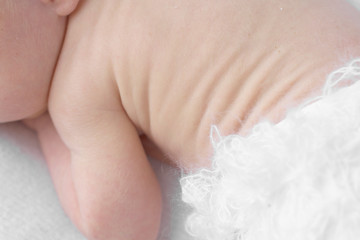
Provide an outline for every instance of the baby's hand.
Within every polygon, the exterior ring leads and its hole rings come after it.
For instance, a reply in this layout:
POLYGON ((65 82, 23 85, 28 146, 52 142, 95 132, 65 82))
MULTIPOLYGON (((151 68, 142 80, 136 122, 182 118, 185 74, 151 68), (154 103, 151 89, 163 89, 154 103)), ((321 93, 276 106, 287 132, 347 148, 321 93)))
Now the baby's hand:
POLYGON ((210 126, 215 123, 223 134, 244 133, 261 119, 279 120, 289 106, 297 103, 317 90, 325 79, 325 75, 341 63, 338 59, 348 60, 348 52, 358 55, 360 50, 354 43, 360 40, 359 16, 345 3, 340 1, 318 0, 290 1, 176 1, 160 0, 156 1, 129 1, 110 7, 103 1, 88 1, 70 18, 66 37, 54 78, 49 101, 49 110, 51 117, 44 115, 33 123, 38 132, 60 199, 66 211, 78 227, 91 239, 155 239, 160 221, 161 199, 159 187, 154 174, 147 160, 141 140, 146 138, 144 146, 152 155, 157 153, 152 146, 165 153, 168 159, 175 164, 188 169, 209 165, 211 152, 209 137, 210 126))

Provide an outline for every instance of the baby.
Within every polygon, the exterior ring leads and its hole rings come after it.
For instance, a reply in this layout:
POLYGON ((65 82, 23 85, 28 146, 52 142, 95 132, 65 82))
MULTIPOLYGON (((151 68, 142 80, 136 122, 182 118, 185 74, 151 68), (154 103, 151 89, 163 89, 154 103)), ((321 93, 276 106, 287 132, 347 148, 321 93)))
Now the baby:
POLYGON ((273 0, 269 1, 227 0, 145 0, 141 1, 107 0, 0 0, 0 122, 22 120, 37 132, 62 206, 77 227, 90 239, 119 240, 156 239, 161 215, 161 193, 155 176, 145 154, 167 161, 184 169, 192 169, 209 166, 211 153, 209 135, 211 124, 217 125, 223 135, 234 133, 246 134, 254 124, 263 119, 279 121, 287 109, 309 96, 317 94, 328 73, 360 54, 360 14, 343 0, 273 0))

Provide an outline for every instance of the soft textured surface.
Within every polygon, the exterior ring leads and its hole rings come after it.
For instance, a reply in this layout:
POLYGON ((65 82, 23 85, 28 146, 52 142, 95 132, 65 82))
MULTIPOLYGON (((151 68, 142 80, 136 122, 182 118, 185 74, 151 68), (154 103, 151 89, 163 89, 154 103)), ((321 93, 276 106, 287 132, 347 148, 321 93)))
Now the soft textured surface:
POLYGON ((330 74, 323 92, 323 96, 311 100, 297 109, 291 111, 284 120, 275 125, 267 122, 259 123, 248 136, 234 135, 223 137, 213 128, 213 145, 214 151, 212 170, 204 170, 182 178, 183 200, 193 207, 194 211, 187 221, 188 232, 202 240, 264 240, 287 240, 291 239, 312 240, 354 240, 360 238, 360 83, 360 60, 355 60, 350 65, 330 74))

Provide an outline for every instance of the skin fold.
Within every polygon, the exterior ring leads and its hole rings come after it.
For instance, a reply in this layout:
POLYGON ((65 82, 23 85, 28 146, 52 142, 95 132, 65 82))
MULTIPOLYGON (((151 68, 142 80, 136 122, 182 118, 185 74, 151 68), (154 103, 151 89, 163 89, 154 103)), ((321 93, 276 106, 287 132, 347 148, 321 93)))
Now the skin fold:
POLYGON ((287 109, 318 93, 328 73, 360 54, 360 16, 352 6, 341 0, 304 0, 300 1, 278 0, 265 1, 151 0, 138 1, 122 0, 52 0, 0 0, 0 106, 2 122, 26 119, 25 123, 37 131, 54 184, 64 209, 77 227, 90 239, 156 239, 161 215, 161 194, 157 180, 147 160, 146 153, 187 170, 210 166, 211 147, 209 136, 211 125, 216 124, 223 135, 234 133, 245 134, 258 122, 265 119, 276 122, 282 119, 287 109), (25 18, 28 24, 22 24, 25 18))

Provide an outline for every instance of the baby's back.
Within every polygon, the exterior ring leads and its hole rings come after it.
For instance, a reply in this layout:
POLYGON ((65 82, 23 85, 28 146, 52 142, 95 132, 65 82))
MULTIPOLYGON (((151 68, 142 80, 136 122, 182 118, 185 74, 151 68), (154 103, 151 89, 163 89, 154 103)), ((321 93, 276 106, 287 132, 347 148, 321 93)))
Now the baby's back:
POLYGON ((274 121, 280 120, 287 108, 313 93, 324 82, 326 74, 334 68, 338 58, 336 51, 332 52, 327 50, 336 47, 337 41, 325 41, 327 36, 311 23, 306 21, 283 22, 283 18, 301 17, 295 8, 289 6, 283 10, 270 11, 263 3, 248 4, 246 12, 242 1, 211 2, 185 1, 175 6, 167 2, 159 5, 151 11, 147 8, 134 8, 125 16, 119 17, 121 32, 119 53, 114 65, 118 68, 118 82, 123 106, 130 118, 141 133, 146 135, 173 159, 177 159, 182 166, 191 166, 208 163, 208 156, 211 152, 209 135, 211 125, 216 124, 223 135, 238 132, 244 133, 263 117, 274 121), (324 40, 321 46, 314 40, 305 39, 310 34, 324 40), (293 31, 302 32, 302 38, 297 36, 293 31))

